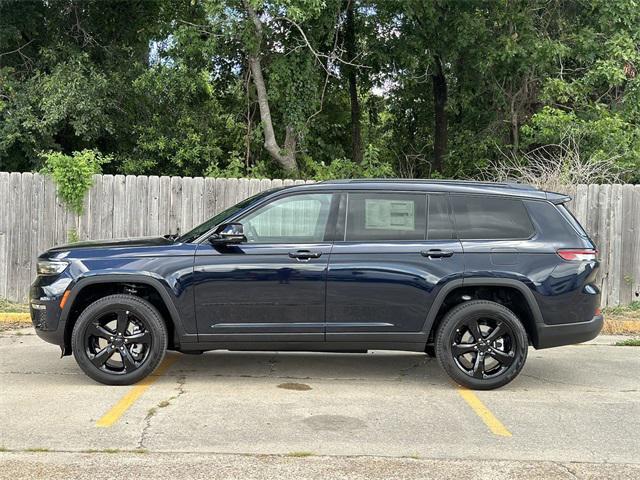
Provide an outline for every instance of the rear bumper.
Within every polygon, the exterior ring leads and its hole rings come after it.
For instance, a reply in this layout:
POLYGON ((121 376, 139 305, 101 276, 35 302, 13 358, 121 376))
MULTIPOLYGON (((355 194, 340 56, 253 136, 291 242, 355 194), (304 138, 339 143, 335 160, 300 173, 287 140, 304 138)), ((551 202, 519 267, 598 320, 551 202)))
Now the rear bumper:
POLYGON ((602 315, 596 315, 590 321, 573 323, 552 325, 540 323, 536 324, 537 336, 537 342, 533 344, 535 348, 540 349, 579 343, 591 340, 599 334, 603 326, 604 319, 602 315))

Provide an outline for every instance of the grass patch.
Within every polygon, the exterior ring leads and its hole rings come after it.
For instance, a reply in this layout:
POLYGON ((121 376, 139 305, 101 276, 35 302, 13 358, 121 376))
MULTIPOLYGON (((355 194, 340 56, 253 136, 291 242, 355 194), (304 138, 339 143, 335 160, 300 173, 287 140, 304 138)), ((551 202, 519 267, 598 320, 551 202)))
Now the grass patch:
POLYGON ((615 346, 635 346, 640 347, 640 338, 631 338, 615 343, 615 346))
POLYGON ((28 452, 47 452, 51 451, 47 448, 29 448, 24 451, 28 452))
POLYGON ((632 302, 628 305, 616 305, 612 307, 606 307, 602 309, 602 313, 608 316, 613 317, 631 317, 640 320, 640 301, 635 301, 637 302, 632 302))
POLYGON ((0 452, 8 452, 9 450, 9 449, 3 446, 0 446, 0 452))
POLYGON ((285 455, 289 457, 302 458, 313 456, 316 455, 312 452, 306 451, 293 451, 295 452, 290 452, 285 455))
POLYGON ((17 303, 4 299, 0 298, 0 313, 29 313, 29 308, 28 304, 17 303))

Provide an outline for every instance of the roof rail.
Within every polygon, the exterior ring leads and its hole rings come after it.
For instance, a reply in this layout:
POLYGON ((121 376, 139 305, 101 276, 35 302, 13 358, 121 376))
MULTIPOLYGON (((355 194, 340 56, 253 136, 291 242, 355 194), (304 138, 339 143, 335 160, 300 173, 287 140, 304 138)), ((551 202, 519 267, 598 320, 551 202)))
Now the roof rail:
POLYGON ((514 182, 492 182, 486 181, 464 180, 432 179, 377 179, 373 178, 371 179, 349 179, 327 180, 319 183, 330 184, 368 183, 417 183, 422 184, 467 185, 472 186, 476 185, 481 186, 503 188, 508 188, 522 190, 538 190, 535 186, 514 182))

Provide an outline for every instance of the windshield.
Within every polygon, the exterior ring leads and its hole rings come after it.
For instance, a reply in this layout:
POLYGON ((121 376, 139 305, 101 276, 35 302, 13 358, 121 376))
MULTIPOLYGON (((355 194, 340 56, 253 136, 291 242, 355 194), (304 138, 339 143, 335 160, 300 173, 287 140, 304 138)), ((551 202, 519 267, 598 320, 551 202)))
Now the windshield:
POLYGON ((271 189, 259 193, 242 201, 235 205, 217 214, 213 217, 205 222, 199 225, 190 231, 175 240, 179 243, 192 242, 217 225, 224 222, 224 220, 244 209, 251 204, 256 201, 274 192, 276 189, 271 189))

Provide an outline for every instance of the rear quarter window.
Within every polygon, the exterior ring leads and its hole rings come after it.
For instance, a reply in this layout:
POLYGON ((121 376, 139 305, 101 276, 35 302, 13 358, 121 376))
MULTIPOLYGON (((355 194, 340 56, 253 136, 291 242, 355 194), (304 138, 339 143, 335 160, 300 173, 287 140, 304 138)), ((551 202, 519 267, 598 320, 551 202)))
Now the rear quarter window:
POLYGON ((465 240, 518 239, 528 239, 534 234, 535 230, 523 201, 517 198, 483 195, 450 195, 453 208, 458 238, 465 240))
POLYGON ((586 238, 588 236, 586 232, 572 213, 564 204, 559 204, 558 209, 562 215, 569 223, 575 230, 579 235, 586 238))

